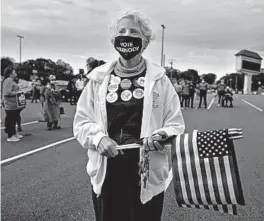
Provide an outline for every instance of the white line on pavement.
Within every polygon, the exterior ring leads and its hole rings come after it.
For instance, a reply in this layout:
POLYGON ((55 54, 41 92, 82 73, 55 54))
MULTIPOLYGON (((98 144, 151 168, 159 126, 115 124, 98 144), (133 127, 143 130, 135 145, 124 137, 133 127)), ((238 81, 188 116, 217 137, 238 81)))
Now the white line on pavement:
MULTIPOLYGON (((21 126, 33 124, 40 122, 38 121, 31 121, 33 122, 22 123, 21 126)), ((1 131, 3 129, 5 129, 5 127, 1 127, 1 131)))
POLYGON ((245 100, 243 99, 241 99, 241 100, 254 108, 261 112, 264 111, 262 109, 245 100))
POLYGON ((42 147, 25 153, 21 154, 18 155, 1 161, 0 162, 1 165, 24 157, 44 150, 60 144, 65 143, 67 142, 75 139, 75 137, 70 137, 72 138, 69 138, 53 143, 42 147))
POLYGON ((207 109, 208 111, 210 109, 215 99, 215 97, 213 97, 207 109))

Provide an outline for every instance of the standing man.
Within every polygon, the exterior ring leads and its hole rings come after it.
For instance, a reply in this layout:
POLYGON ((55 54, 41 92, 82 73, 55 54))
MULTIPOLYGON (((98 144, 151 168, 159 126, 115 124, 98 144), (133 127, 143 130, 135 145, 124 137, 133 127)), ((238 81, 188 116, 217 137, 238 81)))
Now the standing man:
POLYGON ((207 95, 208 85, 203 78, 200 84, 199 83, 200 97, 199 104, 198 108, 201 108, 202 102, 203 99, 204 101, 204 107, 207 108, 207 95))
POLYGON ((77 79, 75 84, 77 91, 77 100, 78 100, 81 94, 83 89, 84 89, 85 81, 85 79, 83 75, 84 73, 83 69, 79 69, 79 74, 78 79, 77 79))
POLYGON ((225 93, 226 86, 223 79, 222 79, 218 85, 217 86, 218 102, 218 107, 223 106, 224 102, 223 101, 225 93))
POLYGON ((70 103, 72 105, 76 105, 77 101, 76 92, 77 90, 74 79, 70 79, 70 80, 67 86, 67 90, 69 91, 70 103))
POLYGON ((191 104, 191 108, 193 108, 194 97, 195 93, 195 87, 192 81, 191 81, 189 85, 189 91, 190 95, 189 96, 188 106, 189 108, 191 104))
POLYGON ((182 98, 182 93, 183 87, 181 81, 178 81, 178 84, 177 82, 177 80, 175 84, 174 83, 174 88, 177 93, 179 97, 180 102, 181 104, 182 98))

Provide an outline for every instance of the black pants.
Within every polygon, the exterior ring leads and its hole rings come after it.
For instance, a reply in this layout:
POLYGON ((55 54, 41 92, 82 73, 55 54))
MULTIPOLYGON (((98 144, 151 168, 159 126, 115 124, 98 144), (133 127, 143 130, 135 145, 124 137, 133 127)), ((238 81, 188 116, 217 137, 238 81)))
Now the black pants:
POLYGON ((38 89, 33 89, 33 92, 31 104, 32 103, 33 103, 35 99, 36 104, 38 99, 39 99, 40 95, 40 93, 38 89))
POLYGON ((202 104, 202 101, 204 101, 204 105, 206 109, 207 105, 207 92, 205 91, 200 91, 200 94, 199 107, 200 108, 202 104))
POLYGON ((218 91, 218 105, 225 106, 223 105, 224 101, 223 102, 224 99, 225 91, 218 91))
MULTIPOLYGON (((96 221, 145 221, 149 220, 154 221, 161 221, 164 197, 164 192, 161 193, 154 197, 150 201, 143 205, 140 200, 140 186, 139 184, 140 178, 135 169, 137 168, 136 165, 120 161, 120 162, 115 161, 115 159, 110 159, 109 157, 108 161, 106 177, 104 183, 101 194, 98 198, 92 190, 92 197, 95 211, 96 221)), ((129 159, 125 159, 126 161, 129 159)))
POLYGON ((181 107, 188 107, 189 99, 189 95, 182 95, 181 107))
POLYGON ((20 115, 20 111, 22 110, 6 110, 5 127, 6 127, 5 131, 8 135, 8 139, 9 138, 16 134, 16 127, 17 119, 18 119, 20 115))
POLYGON ((188 101, 188 106, 189 108, 191 104, 191 108, 193 108, 194 97, 194 93, 192 94, 190 94, 188 101))

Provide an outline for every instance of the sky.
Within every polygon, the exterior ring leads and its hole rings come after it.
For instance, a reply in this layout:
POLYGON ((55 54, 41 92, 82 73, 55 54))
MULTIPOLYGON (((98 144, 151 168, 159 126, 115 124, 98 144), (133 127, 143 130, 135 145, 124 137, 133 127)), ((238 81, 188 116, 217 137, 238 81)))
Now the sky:
POLYGON ((234 54, 243 49, 254 51, 264 58, 264 0, 165 0, 159 1, 153 0, 38 0, 1 0, 1 56, 9 56, 19 62, 19 39, 15 36, 20 35, 24 36, 22 43, 22 61, 42 57, 54 60, 61 59, 71 64, 77 74, 79 68, 85 68, 85 61, 89 56, 101 60, 110 61, 118 58, 118 55, 110 41, 109 24, 112 19, 119 15, 121 11, 128 8, 137 10, 144 14, 149 20, 155 35, 155 39, 150 44, 142 56, 160 65, 161 59, 162 29, 161 24, 165 24, 164 37, 164 49, 166 65, 169 66, 169 60, 173 59, 173 67, 183 71, 189 69, 196 69, 200 74, 207 73, 214 73, 219 77, 229 73, 235 72, 235 58, 234 54))

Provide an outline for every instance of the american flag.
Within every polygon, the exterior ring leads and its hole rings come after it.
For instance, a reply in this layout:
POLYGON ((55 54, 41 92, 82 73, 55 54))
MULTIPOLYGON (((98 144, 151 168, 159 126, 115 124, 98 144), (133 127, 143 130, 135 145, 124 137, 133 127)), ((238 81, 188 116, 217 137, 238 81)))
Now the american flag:
POLYGON ((228 129, 222 129, 203 132, 199 132, 195 130, 190 134, 182 134, 177 136, 172 146, 172 160, 173 180, 177 203, 180 207, 193 208, 203 208, 236 215, 237 213, 237 205, 245 205, 243 193, 236 159, 234 147, 232 139, 239 138, 239 136, 232 135, 232 132, 229 133, 228 129))

